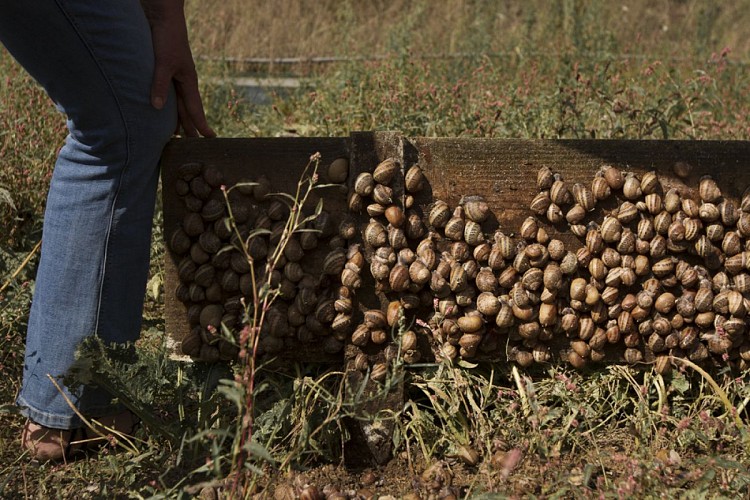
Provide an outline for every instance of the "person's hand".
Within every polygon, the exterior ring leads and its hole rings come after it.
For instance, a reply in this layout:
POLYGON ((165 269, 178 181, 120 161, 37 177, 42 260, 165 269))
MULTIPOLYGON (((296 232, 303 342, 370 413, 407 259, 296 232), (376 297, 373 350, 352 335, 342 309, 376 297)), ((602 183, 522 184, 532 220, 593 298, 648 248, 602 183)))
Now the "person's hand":
POLYGON ((196 70, 189 45, 186 24, 181 0, 144 0, 142 4, 151 25, 152 36, 155 58, 155 66, 151 90, 151 104, 160 110, 166 102, 170 84, 174 84, 176 93, 179 124, 187 137, 215 137, 215 133, 207 123, 198 86, 196 70))

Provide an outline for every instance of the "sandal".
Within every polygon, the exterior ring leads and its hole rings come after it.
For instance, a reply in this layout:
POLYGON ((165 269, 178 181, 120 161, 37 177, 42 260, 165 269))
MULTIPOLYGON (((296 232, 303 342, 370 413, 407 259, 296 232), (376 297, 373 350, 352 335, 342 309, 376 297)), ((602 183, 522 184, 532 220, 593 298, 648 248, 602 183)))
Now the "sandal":
POLYGON ((97 449, 108 443, 116 444, 118 434, 132 434, 141 422, 136 415, 127 410, 118 414, 106 416, 93 420, 94 428, 82 427, 70 430, 51 429, 29 420, 25 424, 21 438, 22 447, 29 452, 34 459, 39 462, 56 461, 68 461, 77 459, 84 455, 88 449, 97 449))
POLYGON ((33 459, 40 462, 55 461, 66 461, 73 460, 85 451, 82 442, 85 438, 82 428, 64 430, 47 428, 29 420, 25 425, 22 432, 21 441, 22 447, 30 453, 33 459))

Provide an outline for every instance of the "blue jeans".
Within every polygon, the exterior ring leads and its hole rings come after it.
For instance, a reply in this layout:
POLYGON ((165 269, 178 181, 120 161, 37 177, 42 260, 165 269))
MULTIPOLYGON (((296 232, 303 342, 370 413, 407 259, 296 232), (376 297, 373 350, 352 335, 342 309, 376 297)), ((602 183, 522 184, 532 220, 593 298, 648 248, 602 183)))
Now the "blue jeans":
MULTIPOLYGON (((98 334, 106 343, 132 341, 139 337, 149 258, 150 241, 160 153, 176 127, 177 116, 174 94, 160 112, 150 105, 150 88, 154 64, 150 27, 138 0, 0 0, 0 41, 41 85, 66 116, 69 134, 59 154, 53 174, 44 217, 43 242, 28 327, 23 382, 17 402, 29 419, 50 428, 71 429, 83 424, 48 378, 60 379, 68 371, 79 343, 87 336, 98 334)), ((100 389, 87 387, 75 391, 65 388, 66 395, 85 416, 98 417, 113 411, 111 397, 100 389)))

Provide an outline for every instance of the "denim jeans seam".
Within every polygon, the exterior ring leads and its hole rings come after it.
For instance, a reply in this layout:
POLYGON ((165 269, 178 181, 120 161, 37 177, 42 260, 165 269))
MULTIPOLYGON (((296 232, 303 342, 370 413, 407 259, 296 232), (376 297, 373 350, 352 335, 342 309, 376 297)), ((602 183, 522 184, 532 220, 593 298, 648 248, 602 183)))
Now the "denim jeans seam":
POLYGON ((100 317, 105 290, 106 272, 108 265, 109 249, 114 223, 114 219, 121 186, 129 165, 131 156, 132 136, 129 125, 115 87, 97 56, 93 48, 82 31, 74 16, 63 6, 64 0, 55 0, 58 6, 68 20, 82 42, 109 88, 114 100, 124 128, 126 137, 126 157, 121 171, 117 179, 117 183, 110 209, 109 221, 103 246, 104 251, 98 297, 93 335, 97 334, 99 329, 100 317))

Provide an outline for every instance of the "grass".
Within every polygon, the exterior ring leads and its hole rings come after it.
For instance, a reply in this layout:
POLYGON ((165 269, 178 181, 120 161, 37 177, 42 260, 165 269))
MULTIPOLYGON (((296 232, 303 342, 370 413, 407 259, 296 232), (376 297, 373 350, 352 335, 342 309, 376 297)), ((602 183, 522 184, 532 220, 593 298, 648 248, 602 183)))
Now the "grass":
MULTIPOLYGON (((302 11, 300 2, 187 2, 195 53, 200 57, 356 56, 387 55, 385 59, 342 63, 322 68, 301 64, 292 69, 308 76, 309 86, 267 108, 254 107, 230 87, 204 77, 232 75, 238 66, 210 60, 199 63, 210 121, 222 136, 346 135, 355 130, 402 130, 406 135, 534 138, 749 139, 747 1, 725 6, 697 0, 623 3, 570 1, 395 1, 370 3, 320 1, 302 11), (431 59, 426 55, 462 53, 464 57, 431 59)), ((472 370, 445 364, 393 372, 394 381, 405 380, 406 402, 394 416, 396 463, 382 489, 400 496, 416 488, 424 498, 452 487, 459 496, 521 495, 595 497, 735 497, 747 493, 750 480, 746 425, 750 390, 748 374, 723 372, 700 373, 684 365, 669 376, 617 366, 579 375, 559 366, 528 374, 505 367, 481 365, 472 370)), ((43 93, 4 52, 0 56, 0 107, 0 277, 0 336, 0 497, 186 497, 224 484, 236 433, 234 424, 241 400, 228 367, 180 364, 169 359, 163 342, 160 208, 157 212, 143 336, 135 353, 119 349, 102 356, 95 344, 80 366, 79 377, 97 376, 146 417, 148 431, 139 431, 129 453, 108 448, 95 457, 66 466, 31 466, 16 446, 22 422, 11 407, 20 383, 24 336, 33 283, 44 202, 54 158, 64 136, 64 121, 43 93)), ((358 478, 318 466, 341 461, 348 420, 362 417, 363 394, 342 390, 343 373, 314 365, 296 365, 284 370, 265 364, 259 369, 253 394, 255 425, 248 469, 264 493, 300 482, 300 469, 321 488, 329 481, 359 489, 358 478)), ((259 69, 270 72, 291 70, 267 65, 259 69)))

